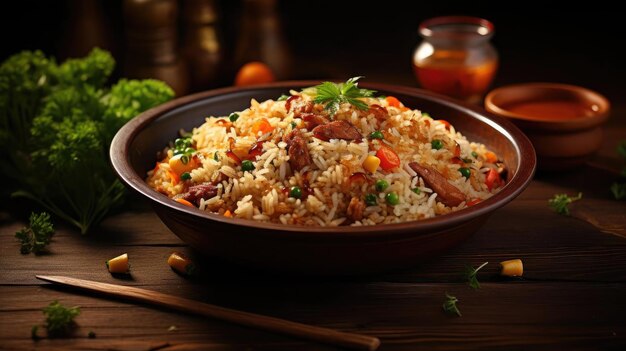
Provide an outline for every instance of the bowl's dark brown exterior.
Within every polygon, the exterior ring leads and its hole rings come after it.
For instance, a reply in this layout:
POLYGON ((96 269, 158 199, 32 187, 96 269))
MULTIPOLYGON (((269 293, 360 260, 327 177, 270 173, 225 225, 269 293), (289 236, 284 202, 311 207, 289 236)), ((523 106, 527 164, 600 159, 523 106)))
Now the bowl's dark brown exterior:
POLYGON ((413 88, 376 84, 360 84, 381 94, 397 96, 406 106, 419 109, 439 118, 447 120, 471 140, 484 143, 501 157, 509 169, 507 185, 493 197, 470 208, 427 220, 377 226, 332 228, 292 226, 227 218, 184 206, 151 189, 144 181, 146 172, 154 167, 156 151, 161 149, 178 135, 180 128, 188 130, 201 124, 206 116, 221 116, 246 108, 252 97, 260 101, 277 97, 289 91, 318 84, 318 81, 293 81, 253 87, 218 89, 180 98, 145 112, 128 123, 116 134, 111 146, 110 155, 114 169, 125 184, 150 200, 157 214, 170 229, 193 248, 211 256, 263 269, 312 274, 362 274, 409 266, 434 255, 459 243, 478 230, 492 212, 515 198, 529 183, 534 173, 536 161, 534 150, 529 140, 511 123, 501 118, 489 115, 478 107, 466 105, 442 96, 413 88))

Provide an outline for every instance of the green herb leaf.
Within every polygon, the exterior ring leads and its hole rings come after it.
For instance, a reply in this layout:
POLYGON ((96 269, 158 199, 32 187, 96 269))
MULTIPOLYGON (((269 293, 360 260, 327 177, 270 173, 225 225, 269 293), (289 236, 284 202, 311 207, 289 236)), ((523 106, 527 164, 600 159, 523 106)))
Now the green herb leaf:
POLYGON ((287 95, 283 94, 276 100, 279 101, 285 101, 290 97, 287 95))
POLYGON ((489 263, 487 262, 482 263, 479 267, 475 268, 471 266, 466 266, 464 276, 466 280, 467 280, 470 287, 474 289, 478 289, 480 288, 480 284, 477 278, 477 274, 479 270, 486 266, 489 263))
POLYGON ((49 336, 54 337, 62 336, 66 335, 75 324, 74 318, 80 314, 80 307, 65 307, 55 300, 48 306, 43 309, 43 312, 46 317, 46 322, 45 326, 49 336))
POLYGON ((622 183, 614 182, 610 188, 613 195, 616 200, 621 200, 626 199, 626 183, 622 183))
POLYGON ((325 108, 332 116, 336 113, 342 103, 349 103, 357 108, 361 110, 366 110, 370 107, 366 103, 359 98, 372 97, 376 91, 358 88, 358 80, 363 77, 354 77, 349 79, 344 83, 323 82, 323 83, 314 87, 315 92, 314 103, 319 104, 325 104, 325 108))
POLYGON ((462 316, 460 311, 457 306, 457 303, 460 301, 454 296, 450 295, 446 292, 445 294, 446 298, 442 306, 445 313, 452 315, 462 316))
POLYGON ((568 216, 570 215, 570 211, 568 207, 570 203, 580 200, 582 197, 582 193, 579 192, 577 196, 571 197, 566 194, 555 194, 553 198, 548 201, 549 206, 554 209, 557 213, 568 216))
POLYGON ((624 158, 625 160, 626 158, 626 140, 622 140, 618 146, 617 149, 618 154, 624 158))
POLYGON ((50 242, 51 238, 54 233, 54 229, 48 213, 44 212, 37 214, 33 212, 30 216, 29 221, 29 226, 23 228, 15 233, 15 237, 21 242, 21 248, 20 250, 23 255, 32 252, 36 254, 42 252, 50 242))

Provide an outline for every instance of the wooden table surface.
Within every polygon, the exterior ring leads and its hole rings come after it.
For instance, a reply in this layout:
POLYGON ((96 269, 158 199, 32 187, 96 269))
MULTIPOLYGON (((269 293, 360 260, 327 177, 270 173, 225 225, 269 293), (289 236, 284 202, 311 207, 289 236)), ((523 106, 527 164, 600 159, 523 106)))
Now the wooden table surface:
MULTIPOLYGON (((199 257, 161 223, 149 208, 139 205, 111 217, 93 234, 85 236, 59 223, 48 255, 21 255, 14 233, 24 225, 23 213, 7 210, 0 213, 0 349, 123 350, 330 350, 334 348, 301 340, 147 306, 92 296, 68 289, 54 287, 35 279, 34 274, 62 275, 104 282, 135 286, 228 307, 340 330, 376 336, 383 342, 379 350, 550 349, 623 349, 626 343, 626 203, 613 200, 608 188, 616 176, 595 166, 585 166, 577 170, 555 174, 538 174, 527 190, 513 202, 495 212, 483 228, 470 239, 442 256, 407 270, 376 276, 340 278, 288 277, 246 270, 199 257), (42 308, 57 299, 65 305, 82 307, 77 320, 78 327, 70 339, 30 340, 31 325, 43 323, 42 308), (174 250, 190 254, 199 266, 199 275, 192 279, 177 275, 166 264, 167 256, 174 250), (571 218, 557 214, 547 206, 547 200, 555 193, 573 193, 584 192, 584 199, 573 205, 571 218), (103 261, 126 252, 130 255, 132 274, 129 278, 112 277, 106 269, 103 261), (524 263, 524 279, 504 280, 498 277, 499 261, 520 257, 524 263), (478 265, 486 261, 490 263, 478 274, 483 288, 473 291, 462 278, 464 264, 478 265), (441 308, 446 292, 458 297, 462 318, 445 315, 441 308), (96 339, 86 338, 89 331, 96 332, 96 339)), ((603 148, 594 161, 620 169, 615 147, 619 139, 626 139, 625 108, 616 105, 603 148)))

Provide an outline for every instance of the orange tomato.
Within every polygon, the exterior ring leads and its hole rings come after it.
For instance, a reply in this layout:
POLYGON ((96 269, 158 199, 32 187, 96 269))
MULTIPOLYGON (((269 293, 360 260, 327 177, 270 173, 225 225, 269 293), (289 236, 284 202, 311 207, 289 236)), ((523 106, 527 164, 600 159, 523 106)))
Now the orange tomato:
POLYGON ((385 99, 389 105, 390 106, 398 108, 403 107, 402 103, 395 97, 393 96, 387 96, 385 99))
POLYGON ((502 179, 501 181, 500 174, 494 169, 490 169, 487 174, 485 181, 485 183, 490 191, 495 187, 493 186, 497 186, 501 185, 502 179))
POLYGON ((381 146, 376 153, 376 157, 380 158, 380 166, 383 170, 387 171, 397 167, 400 165, 400 159, 398 155, 390 148, 385 146, 381 146))
POLYGON ((238 72, 235 79, 235 86, 247 86, 268 83, 275 81, 275 77, 271 69, 264 63, 255 61, 246 64, 241 67, 238 72))
POLYGON ((259 131, 261 131, 263 135, 264 134, 265 134, 272 131, 274 129, 273 128, 267 119, 263 118, 255 122, 251 128, 253 135, 257 136, 259 131))

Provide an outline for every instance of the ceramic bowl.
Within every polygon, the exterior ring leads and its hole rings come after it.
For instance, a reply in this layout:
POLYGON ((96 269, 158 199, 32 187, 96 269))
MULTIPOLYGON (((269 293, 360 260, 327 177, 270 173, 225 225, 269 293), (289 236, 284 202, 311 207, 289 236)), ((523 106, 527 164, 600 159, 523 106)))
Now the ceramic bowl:
POLYGON ((423 110, 433 116, 446 119, 471 140, 486 144, 499 155, 508 168, 507 183, 499 193, 475 206, 431 219, 394 224, 360 227, 310 227, 257 222, 251 220, 228 218, 181 205, 152 189, 144 182, 146 172, 154 167, 157 152, 177 136, 180 129, 189 130, 203 123, 205 117, 226 115, 249 106, 251 97, 259 100, 274 99, 290 90, 317 85, 318 81, 277 82, 271 85, 213 90, 177 99, 143 113, 121 128, 113 140, 110 151, 112 164, 120 179, 152 204, 156 213, 171 230, 194 249, 212 257, 261 269, 305 274, 336 275, 372 273, 414 265, 460 243, 478 230, 494 211, 514 199, 530 182, 535 169, 535 155, 532 145, 519 129, 505 119, 493 116, 478 107, 463 104, 443 96, 412 88, 377 84, 361 84, 366 88, 378 90, 380 94, 397 96, 406 106, 423 110))
POLYGON ((598 93, 585 88, 571 85, 551 83, 528 83, 505 86, 492 91, 485 97, 485 108, 490 112, 509 119, 527 135, 534 145, 538 159, 538 167, 542 170, 560 170, 574 168, 582 164, 601 147, 603 136, 602 126, 609 117, 610 105, 608 100, 598 93), (557 116, 545 115, 540 119, 509 110, 509 106, 526 102, 541 101, 551 101, 549 100, 568 101, 589 107, 586 115, 575 118, 564 119, 557 116))

